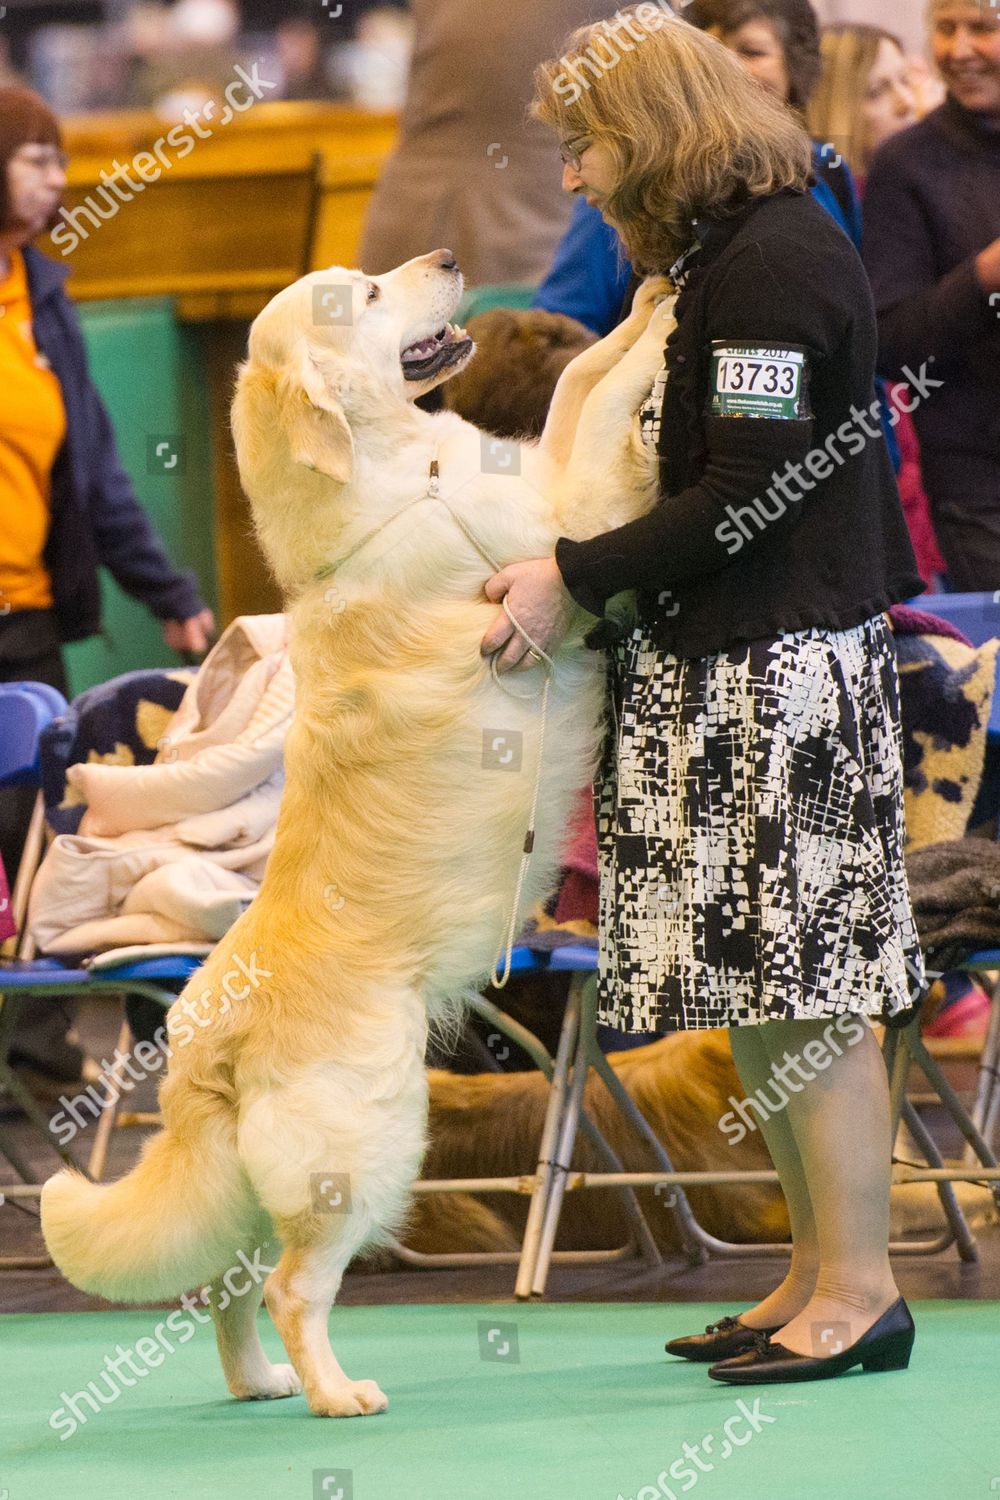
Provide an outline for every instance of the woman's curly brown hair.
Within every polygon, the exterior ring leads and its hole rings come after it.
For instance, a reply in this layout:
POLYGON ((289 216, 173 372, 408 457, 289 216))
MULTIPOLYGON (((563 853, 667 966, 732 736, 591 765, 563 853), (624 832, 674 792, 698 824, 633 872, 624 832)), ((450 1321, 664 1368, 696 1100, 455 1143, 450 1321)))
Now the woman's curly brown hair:
POLYGON ((692 221, 702 216, 724 216, 749 199, 789 188, 805 191, 812 171, 812 146, 797 117, 775 96, 762 89, 720 41, 647 3, 624 9, 612 19, 581 28, 571 36, 565 54, 536 69, 533 113, 566 140, 583 140, 606 147, 615 165, 615 185, 602 204, 602 214, 619 232, 635 269, 643 274, 665 272, 693 241, 692 221), (627 45, 619 35, 623 17, 637 23, 628 35, 641 37, 627 45))

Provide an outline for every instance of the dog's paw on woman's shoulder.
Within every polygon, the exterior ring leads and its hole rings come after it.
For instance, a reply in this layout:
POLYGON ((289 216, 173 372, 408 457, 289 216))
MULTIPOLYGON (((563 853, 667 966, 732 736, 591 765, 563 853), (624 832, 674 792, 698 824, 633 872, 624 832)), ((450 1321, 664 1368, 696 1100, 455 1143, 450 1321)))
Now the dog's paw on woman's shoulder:
POLYGON ((567 316, 534 309, 493 308, 471 317, 466 328, 478 347, 476 357, 442 388, 443 404, 480 429, 502 438, 537 438, 542 432, 555 387, 564 368, 576 355, 597 341, 595 336, 586 326, 567 316))

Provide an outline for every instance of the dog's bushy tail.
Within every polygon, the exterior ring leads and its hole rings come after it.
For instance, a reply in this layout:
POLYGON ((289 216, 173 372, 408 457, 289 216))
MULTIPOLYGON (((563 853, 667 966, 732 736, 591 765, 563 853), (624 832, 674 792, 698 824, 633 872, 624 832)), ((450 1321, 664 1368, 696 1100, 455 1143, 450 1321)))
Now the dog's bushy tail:
POLYGON ((96 1185, 72 1169, 60 1172, 44 1185, 41 1200, 42 1229, 49 1254, 65 1277, 78 1288, 121 1303, 167 1300, 215 1277, 236 1262, 237 1252, 248 1244, 260 1212, 237 1153, 234 1114, 222 1100, 208 1098, 187 1084, 188 1098, 174 1096, 171 1114, 178 1122, 150 1139, 135 1170, 113 1185, 96 1185))

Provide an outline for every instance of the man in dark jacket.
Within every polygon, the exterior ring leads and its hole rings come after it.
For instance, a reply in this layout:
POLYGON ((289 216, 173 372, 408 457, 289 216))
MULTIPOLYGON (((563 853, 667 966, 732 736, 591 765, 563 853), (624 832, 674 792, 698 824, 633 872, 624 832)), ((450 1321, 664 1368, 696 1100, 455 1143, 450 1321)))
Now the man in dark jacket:
POLYGON ((915 413, 934 524, 953 589, 1000 590, 1000 7, 995 0, 935 0, 930 11, 935 59, 949 90, 945 103, 919 124, 891 139, 875 157, 866 191, 864 252, 878 311, 881 371, 891 376, 927 365, 935 389, 915 413))

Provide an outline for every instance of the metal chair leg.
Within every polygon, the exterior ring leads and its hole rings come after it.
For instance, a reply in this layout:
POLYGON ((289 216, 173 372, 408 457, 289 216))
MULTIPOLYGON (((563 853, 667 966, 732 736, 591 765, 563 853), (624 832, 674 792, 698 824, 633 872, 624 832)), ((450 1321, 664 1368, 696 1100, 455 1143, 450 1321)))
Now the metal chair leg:
MULTIPOLYGON (((88 1171, 76 1158, 68 1148, 60 1143, 50 1123, 33 1097, 6 1061, 0 1061, 0 1087, 11 1093, 19 1106, 39 1131, 49 1142, 54 1151, 66 1165, 89 1177, 88 1171)), ((31 1182, 31 1175, 26 1176, 12 1159, 8 1142, 3 1147, 3 1151, 25 1182, 31 1182)))
POLYGON ((120 1108, 122 1085, 125 1072, 124 1059, 131 1048, 133 1039, 131 1029, 126 1018, 122 1023, 117 1042, 116 1062, 106 1076, 108 1097, 104 1104, 96 1127, 89 1165, 89 1172, 95 1182, 102 1181, 112 1133, 115 1129, 120 1108))
POLYGON ((577 1131, 580 1110, 589 1069, 589 1053, 587 1026, 589 1008, 585 999, 585 986, 575 975, 571 985, 571 1002, 579 1018, 571 1075, 568 1086, 561 1094, 561 1114, 559 1119, 553 1160, 548 1164, 548 1189, 541 1215, 542 1220, 530 1293, 540 1298, 544 1292, 577 1131))
MULTIPOLYGON (((675 1170, 670 1156, 642 1113, 620 1081, 596 1041, 596 1035, 592 1043, 591 1062, 622 1114, 640 1137, 650 1146, 658 1163, 664 1171, 671 1172, 675 1170)), ((675 1184, 671 1189, 671 1201, 668 1209, 674 1215, 681 1241, 682 1251, 691 1265, 703 1264, 708 1258, 708 1253, 698 1234, 699 1229, 686 1194, 681 1186, 675 1184)))
MULTIPOLYGON (((989 1024, 981 1056, 977 1085, 977 1093, 971 1116, 973 1123, 980 1131, 986 1143, 992 1147, 1000 1111, 1000 981, 993 987, 989 1024)), ((966 1147, 966 1159, 972 1159, 971 1147, 966 1147)))
MULTIPOLYGON (((979 1258, 975 1240, 951 1184, 943 1182, 937 1184, 939 1197, 949 1226, 936 1240, 895 1242, 889 1246, 892 1253, 910 1255, 940 1253, 956 1242, 962 1261, 975 1262, 979 1258)), ((944 1167, 943 1159, 933 1139, 912 1103, 906 1100, 902 1114, 915 1142, 922 1151, 929 1166, 944 1167)))
POLYGON ((919 1019, 903 1029, 904 1046, 923 1072, 982 1165, 991 1168, 997 1166, 997 1161, 979 1130, 967 1112, 961 1100, 945 1076, 939 1064, 928 1051, 920 1034, 919 1019))
POLYGON ((554 1157, 564 1111, 571 1058, 577 1043, 581 1009, 579 988, 571 985, 557 1051, 539 1150, 536 1187, 531 1198, 515 1289, 515 1297, 524 1300, 532 1294, 544 1223, 552 1187, 554 1157))

